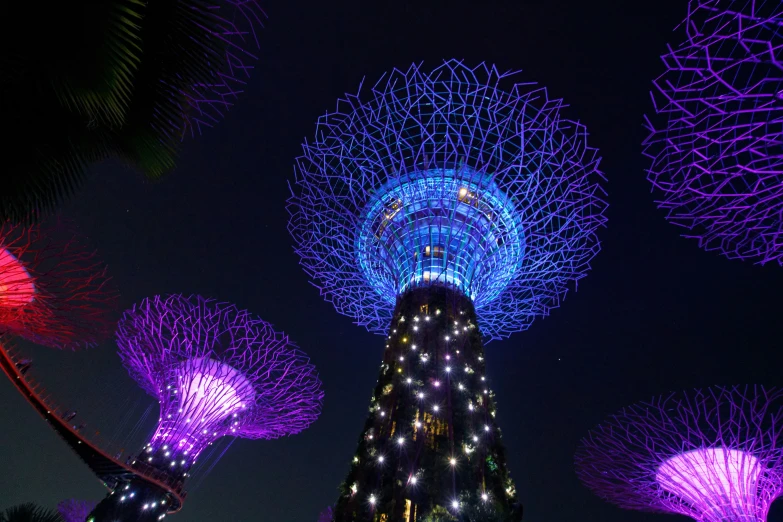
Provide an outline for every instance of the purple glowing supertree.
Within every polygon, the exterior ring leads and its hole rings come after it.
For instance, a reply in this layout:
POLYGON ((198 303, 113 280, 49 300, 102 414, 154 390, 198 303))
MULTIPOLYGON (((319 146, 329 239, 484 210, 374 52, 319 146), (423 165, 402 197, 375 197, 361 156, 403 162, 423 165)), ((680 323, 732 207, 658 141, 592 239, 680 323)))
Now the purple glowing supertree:
POLYGON ((644 153, 651 161, 647 176, 659 194, 658 206, 666 211, 671 222, 686 229, 685 236, 696 238, 703 249, 719 251, 730 258, 751 259, 761 264, 773 262, 783 265, 783 3, 776 0, 690 0, 687 19, 678 27, 685 41, 673 47, 662 57, 667 70, 655 81, 652 96, 657 116, 647 120, 650 133, 644 144, 644 153))
MULTIPOLYGON (((319 416, 323 396, 320 379, 306 355, 297 349, 284 334, 275 332, 269 324, 232 305, 194 296, 171 295, 146 299, 125 313, 118 326, 117 339, 121 359, 131 376, 160 403, 160 420, 154 433, 132 465, 143 472, 153 467, 174 481, 184 481, 200 453, 220 437, 229 436, 256 439, 272 439, 301 432, 319 416)), ((107 520, 152 520, 169 509, 165 493, 140 481, 119 484, 93 513, 96 522, 107 520)))
POLYGON ((58 503, 57 510, 65 522, 85 522, 85 521, 90 513, 95 507, 97 503, 92 501, 87 501, 72 499, 68 499, 58 503))
POLYGON ((598 152, 588 146, 586 128, 561 116, 563 101, 550 99, 546 90, 531 83, 513 83, 512 74, 484 64, 472 68, 452 59, 428 72, 419 65, 387 75, 367 91, 338 100, 337 109, 319 118, 315 135, 297 161, 289 224, 302 265, 326 299, 338 310, 373 332, 388 334, 383 363, 368 417, 333 517, 341 522, 378 520, 418 520, 459 514, 463 521, 517 520, 521 515, 495 420, 494 398, 486 382, 482 335, 495 340, 528 328, 532 321, 559 305, 569 286, 586 275, 599 247, 596 231, 605 223, 598 152))
POLYGON ((602 498, 627 509, 683 514, 701 522, 763 522, 773 501, 783 494, 783 389, 754 386, 713 387, 661 397, 626 408, 592 431, 582 442, 576 454, 577 473, 584 484, 602 498))

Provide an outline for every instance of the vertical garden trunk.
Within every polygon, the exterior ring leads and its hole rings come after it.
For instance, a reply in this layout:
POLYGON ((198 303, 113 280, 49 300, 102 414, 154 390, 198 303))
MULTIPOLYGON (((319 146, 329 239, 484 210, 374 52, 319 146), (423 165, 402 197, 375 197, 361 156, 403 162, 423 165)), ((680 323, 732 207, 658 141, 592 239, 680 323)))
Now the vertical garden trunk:
POLYGON ((507 468, 500 432, 497 427, 494 399, 486 378, 483 346, 472 301, 451 287, 433 285, 411 289, 399 298, 392 320, 377 385, 371 398, 370 411, 347 477, 342 487, 335 511, 335 522, 418 522, 461 520, 466 522, 517 521, 523 516, 507 468))

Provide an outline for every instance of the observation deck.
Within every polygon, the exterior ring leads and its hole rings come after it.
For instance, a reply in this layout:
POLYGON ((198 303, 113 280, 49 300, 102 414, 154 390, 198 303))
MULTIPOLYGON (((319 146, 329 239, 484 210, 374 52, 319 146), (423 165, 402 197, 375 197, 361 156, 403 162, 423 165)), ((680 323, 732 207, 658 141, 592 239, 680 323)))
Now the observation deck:
POLYGON ((356 241, 356 250, 361 269, 370 285, 388 302, 394 303, 397 297, 409 289, 430 284, 444 284, 457 289, 479 304, 491 302, 507 287, 521 265, 524 254, 524 241, 521 220, 513 202, 492 180, 491 176, 466 168, 456 169, 432 169, 393 179, 377 190, 365 207, 362 225, 356 241))
POLYGON ((170 500, 168 513, 175 513, 180 510, 186 497, 182 481, 175 480, 153 467, 139 461, 132 460, 127 463, 123 463, 107 454, 94 443, 88 440, 85 434, 72 427, 59 412, 64 410, 54 407, 42 388, 23 375, 17 366, 17 362, 8 347, 0 342, 0 366, 13 384, 24 397, 101 481, 110 490, 114 490, 119 484, 133 480, 141 480, 166 492, 170 500))

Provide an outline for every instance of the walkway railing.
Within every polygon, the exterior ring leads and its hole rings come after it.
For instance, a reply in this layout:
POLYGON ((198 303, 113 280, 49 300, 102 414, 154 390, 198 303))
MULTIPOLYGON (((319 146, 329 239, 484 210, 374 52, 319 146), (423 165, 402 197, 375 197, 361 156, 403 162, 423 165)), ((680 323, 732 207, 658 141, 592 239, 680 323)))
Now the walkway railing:
POLYGON ((106 453, 98 441, 88 439, 87 433, 78 428, 74 428, 66 418, 70 412, 55 405, 50 396, 42 386, 23 374, 17 365, 21 361, 17 359, 7 345, 0 343, 0 366, 17 389, 89 467, 110 491, 121 480, 136 477, 155 485, 171 494, 174 500, 168 513, 175 513, 180 510, 186 497, 183 481, 175 478, 153 467, 139 461, 132 463, 123 463, 106 453))

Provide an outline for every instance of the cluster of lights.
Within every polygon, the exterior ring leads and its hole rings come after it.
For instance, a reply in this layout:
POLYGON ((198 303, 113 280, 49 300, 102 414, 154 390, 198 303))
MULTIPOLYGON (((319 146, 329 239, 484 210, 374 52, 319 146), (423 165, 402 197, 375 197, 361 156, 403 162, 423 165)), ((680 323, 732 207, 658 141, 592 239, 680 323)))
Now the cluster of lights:
MULTIPOLYGON (((414 395, 420 401, 424 401, 428 394, 420 389, 414 389, 414 395)), ((418 481, 417 472, 411 472, 408 482, 409 486, 415 486, 418 481)), ((418 332, 421 318, 414 315, 412 328, 414 332, 418 332)), ((367 498, 370 505, 374 507, 378 502, 377 494, 370 494, 367 498)), ((458 459, 453 455, 448 461, 451 468, 455 470, 458 466, 458 459)), ((463 446, 465 454, 470 455, 476 448, 472 445, 466 443, 463 446)), ((398 447, 403 447, 407 441, 403 436, 399 436, 394 439, 398 447)), ((429 354, 421 353, 418 358, 423 365, 429 361, 429 354)), ((444 368, 445 375, 450 376, 454 369, 450 362, 444 368)), ((464 369, 465 375, 472 375, 476 371, 469 365, 465 365, 464 369)), ((414 379, 410 376, 403 376, 404 382, 409 385, 414 385, 414 379)), ((456 382, 457 389, 463 393, 467 388, 463 382, 456 382)), ((487 492, 482 492, 480 496, 482 501, 487 502, 491 499, 487 492)), ((450 507, 454 510, 459 510, 460 504, 458 500, 453 500, 450 507)), ((376 461, 379 465, 383 465, 386 459, 384 455, 378 455, 376 461)), ((423 423, 417 419, 413 424, 416 430, 422 429, 423 423)), ((378 404, 375 409, 380 417, 385 417, 385 413, 378 404)), ((441 388, 442 382, 436 379, 432 381, 433 388, 441 388)), ((431 411, 437 414, 440 410, 440 406, 436 403, 431 406, 431 411)), ((481 440, 478 435, 474 434, 469 439, 475 444, 481 440)), ((488 424, 483 424, 483 432, 491 433, 492 429, 488 424)), ((454 321, 454 336, 458 335, 459 322, 454 321)), ((468 410, 473 412, 475 407, 472 401, 468 400, 468 410)), ((358 488, 354 483, 351 488, 352 494, 357 494, 358 488)), ((359 464, 360 460, 358 456, 354 456, 353 464, 359 464)), ((452 355, 447 353, 444 357, 447 361, 451 361, 452 355)), ((413 343, 409 346, 413 351, 417 350, 417 345, 413 343)), ((398 359, 401 363, 405 361, 404 355, 400 355, 398 359)), ((373 434, 367 434, 367 440, 373 440, 373 434)), ((481 382, 486 382, 486 378, 483 374, 480 378, 481 382)), ((483 356, 477 356, 478 361, 483 363, 483 356)), ((452 340, 451 336, 444 336, 445 341, 452 340)), ((398 369, 398 373, 404 373, 401 365, 398 369)), ((425 315, 424 320, 429 321, 431 316, 425 315)), ((405 317, 401 316, 398 321, 405 322, 405 317)), ((484 389, 483 394, 488 395, 490 390, 484 389)), ((401 342, 407 342, 409 338, 403 337, 401 342)), ((470 326, 463 326, 463 331, 467 331, 470 326)), ((436 310, 434 315, 440 315, 440 310, 436 310)), ((452 352, 459 356, 459 349, 452 352)), ((393 329, 392 334, 398 334, 397 330, 393 329)), ((392 339, 394 335, 388 337, 392 339)), ((391 346, 387 344, 387 349, 391 346)), ((494 410, 492 414, 494 418, 494 410)))

